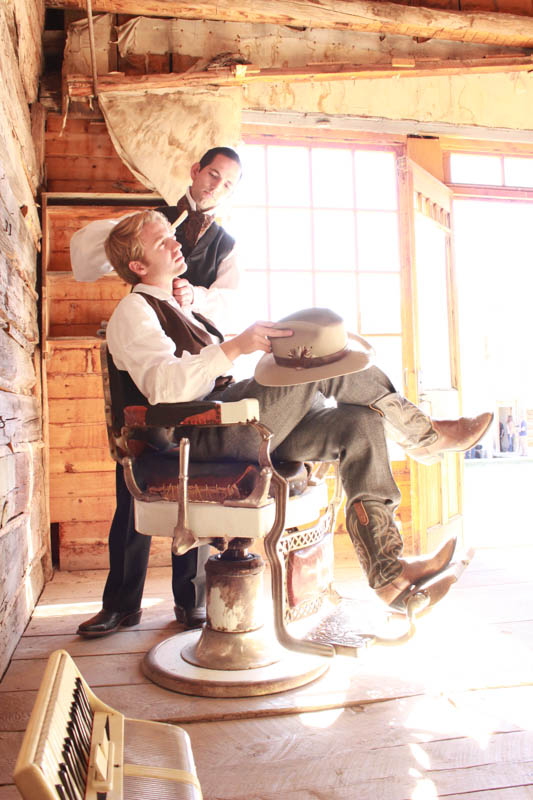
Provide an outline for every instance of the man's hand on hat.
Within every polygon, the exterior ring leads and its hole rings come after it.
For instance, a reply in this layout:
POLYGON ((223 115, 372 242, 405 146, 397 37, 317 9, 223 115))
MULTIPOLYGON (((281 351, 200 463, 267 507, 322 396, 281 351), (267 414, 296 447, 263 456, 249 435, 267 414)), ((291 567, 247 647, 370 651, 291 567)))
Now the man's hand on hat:
POLYGON ((294 335, 292 330, 275 328, 274 323, 265 321, 259 321, 252 325, 240 334, 222 343, 221 347, 229 359, 233 361, 240 355, 249 354, 258 351, 262 351, 266 353, 271 353, 271 343, 270 339, 274 337, 285 337, 294 335))
POLYGON ((173 296, 180 306, 187 306, 192 305, 194 298, 194 291, 193 287, 187 279, 179 277, 176 277, 173 281, 173 296))

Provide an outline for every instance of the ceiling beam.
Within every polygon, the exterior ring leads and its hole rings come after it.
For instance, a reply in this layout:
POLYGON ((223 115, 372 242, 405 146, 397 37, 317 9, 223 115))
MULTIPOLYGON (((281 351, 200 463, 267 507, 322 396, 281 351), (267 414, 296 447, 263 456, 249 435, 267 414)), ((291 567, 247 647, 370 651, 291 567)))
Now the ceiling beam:
MULTIPOLYGON (((194 87, 207 85, 220 86, 236 86, 259 82, 300 82, 360 79, 426 77, 463 74, 478 74, 533 71, 533 56, 504 57, 495 56, 478 59, 446 60, 413 59, 403 58, 387 63, 370 65, 332 64, 311 65, 297 68, 259 68, 252 65, 238 65, 226 68, 195 72, 139 75, 127 75, 117 72, 98 76, 98 93, 111 92, 140 92, 160 89, 194 87)), ((73 99, 93 96, 93 81, 88 75, 66 75, 67 94, 73 99)))
MULTIPOLYGON (((347 31, 362 31, 427 38, 498 44, 502 46, 533 47, 533 17, 488 12, 472 13, 445 11, 439 9, 399 5, 394 3, 359 0, 193 0, 184 3, 179 0, 92 0, 93 13, 105 12, 131 15, 277 24, 306 28, 317 28, 347 31)), ((44 0, 47 8, 86 10, 86 0, 44 0)))

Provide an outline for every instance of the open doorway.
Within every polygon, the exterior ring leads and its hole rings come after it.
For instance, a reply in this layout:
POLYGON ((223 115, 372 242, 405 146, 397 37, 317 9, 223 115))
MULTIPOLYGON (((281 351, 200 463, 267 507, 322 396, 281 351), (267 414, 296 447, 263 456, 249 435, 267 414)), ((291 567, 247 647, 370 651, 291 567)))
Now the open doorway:
POLYGON ((468 411, 487 409, 494 411, 495 421, 490 432, 465 458, 465 531, 476 546, 496 546, 504 540, 510 545, 530 544, 533 528, 527 505, 533 479, 533 371, 530 366, 529 348, 533 333, 533 321, 527 307, 533 290, 531 233, 533 227, 533 159, 480 155, 461 155, 456 161, 451 155, 451 182, 466 184, 459 188, 453 206, 455 256, 458 288, 460 345, 464 409, 468 411), (475 182, 485 185, 484 190, 471 188, 475 182), (518 181, 528 189, 512 190, 518 181), (525 167, 517 171, 515 162, 525 167))

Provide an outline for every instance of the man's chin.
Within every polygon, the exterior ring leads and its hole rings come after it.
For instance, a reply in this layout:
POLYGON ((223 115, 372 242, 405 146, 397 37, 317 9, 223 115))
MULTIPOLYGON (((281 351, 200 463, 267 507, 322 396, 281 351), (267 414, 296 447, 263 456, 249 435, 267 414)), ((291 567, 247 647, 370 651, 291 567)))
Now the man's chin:
POLYGON ((215 208, 216 203, 212 197, 209 197, 196 203, 196 207, 198 211, 207 212, 215 208))

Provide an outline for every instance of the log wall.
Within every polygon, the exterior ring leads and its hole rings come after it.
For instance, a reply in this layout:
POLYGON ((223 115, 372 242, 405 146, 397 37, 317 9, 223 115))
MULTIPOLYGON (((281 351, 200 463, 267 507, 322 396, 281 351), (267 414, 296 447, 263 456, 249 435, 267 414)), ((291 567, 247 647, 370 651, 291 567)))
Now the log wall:
POLYGON ((0 677, 29 619, 50 569, 48 523, 45 483, 45 450, 43 446, 40 345, 38 320, 37 263, 40 244, 40 224, 35 197, 40 185, 43 168, 41 144, 44 130, 44 111, 36 101, 41 62, 41 35, 44 18, 44 2, 40 0, 6 0, 0 6, 0 424, 0 677))

